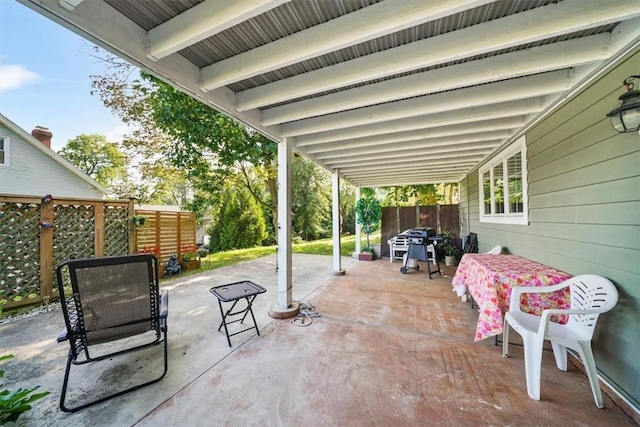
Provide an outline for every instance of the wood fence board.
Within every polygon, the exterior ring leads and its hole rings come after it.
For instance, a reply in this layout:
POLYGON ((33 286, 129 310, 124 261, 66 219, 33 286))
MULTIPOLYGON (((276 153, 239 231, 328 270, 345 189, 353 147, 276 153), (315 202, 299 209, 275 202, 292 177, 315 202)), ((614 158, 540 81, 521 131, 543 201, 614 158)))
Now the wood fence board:
POLYGON ((438 232, 451 231, 455 238, 460 235, 459 212, 457 203, 456 205, 421 206, 397 207, 383 207, 382 212, 381 237, 381 255, 385 257, 389 256, 389 248, 387 242, 390 238, 408 229, 418 227, 429 227, 433 228, 438 232))

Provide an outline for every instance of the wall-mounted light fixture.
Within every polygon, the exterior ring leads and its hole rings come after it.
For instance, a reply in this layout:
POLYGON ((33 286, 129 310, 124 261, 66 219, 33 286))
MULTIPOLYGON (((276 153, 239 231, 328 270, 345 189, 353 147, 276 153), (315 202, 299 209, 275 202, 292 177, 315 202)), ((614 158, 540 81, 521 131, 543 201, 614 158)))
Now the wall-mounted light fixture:
POLYGON ((632 132, 640 130, 640 91, 633 90, 634 86, 633 79, 640 79, 640 75, 632 75, 624 80, 623 84, 628 91, 619 97, 620 103, 617 107, 608 113, 606 117, 610 117, 611 123, 615 130, 620 133, 632 132))

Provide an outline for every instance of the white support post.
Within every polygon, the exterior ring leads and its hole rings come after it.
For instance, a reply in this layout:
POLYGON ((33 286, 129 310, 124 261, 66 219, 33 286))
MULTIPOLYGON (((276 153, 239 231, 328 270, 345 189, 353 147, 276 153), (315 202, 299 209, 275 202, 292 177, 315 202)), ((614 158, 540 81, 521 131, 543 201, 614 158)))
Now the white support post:
POLYGON ((341 267, 341 254, 340 231, 341 231, 340 224, 340 175, 339 170, 335 169, 333 173, 332 178, 332 221, 333 225, 332 229, 333 239, 333 268, 332 275, 343 275, 344 271, 341 267))
MULTIPOLYGON (((354 256, 357 260, 358 255, 361 251, 361 227, 358 222, 359 218, 356 212, 355 221, 356 221, 355 226, 355 251, 354 256)), ((361 189, 358 185, 355 190, 355 203, 357 203, 361 196, 361 189)))
POLYGON ((278 244, 277 256, 278 270, 278 298, 277 302, 271 306, 270 315, 275 318, 286 318, 296 316, 299 310, 298 304, 293 303, 292 292, 292 253, 291 230, 291 161, 292 155, 291 144, 285 137, 282 142, 278 144, 278 206, 277 210, 278 218, 278 228, 277 232, 278 244))

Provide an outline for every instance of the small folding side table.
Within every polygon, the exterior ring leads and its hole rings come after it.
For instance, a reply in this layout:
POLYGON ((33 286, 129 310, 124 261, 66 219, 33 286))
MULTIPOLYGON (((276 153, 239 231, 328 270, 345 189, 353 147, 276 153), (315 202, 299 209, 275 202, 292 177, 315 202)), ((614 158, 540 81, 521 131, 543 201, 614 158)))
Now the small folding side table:
POLYGON ((257 295, 266 292, 266 289, 250 281, 239 282, 218 286, 210 288, 210 292, 217 297, 222 318, 222 321, 218 328, 218 332, 224 327, 229 347, 232 347, 230 337, 255 328, 258 336, 260 335, 252 309, 252 305, 257 295), (251 314, 254 326, 229 334, 228 325, 234 323, 239 322, 242 324, 248 314, 251 314), (238 302, 244 298, 248 305, 243 309, 233 312, 238 302), (230 308, 225 312, 222 305, 223 302, 233 302, 230 308), (228 317, 238 316, 242 315, 241 319, 227 321, 228 317))

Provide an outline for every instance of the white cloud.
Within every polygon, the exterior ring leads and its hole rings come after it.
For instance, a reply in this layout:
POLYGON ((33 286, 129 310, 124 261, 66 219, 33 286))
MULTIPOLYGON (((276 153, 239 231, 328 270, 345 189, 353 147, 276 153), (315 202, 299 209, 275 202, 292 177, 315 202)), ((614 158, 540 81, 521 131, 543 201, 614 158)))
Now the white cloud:
POLYGON ((121 124, 106 132, 105 137, 108 142, 122 142, 123 136, 132 132, 134 129, 126 124, 121 124))
POLYGON ((36 73, 28 70, 21 65, 10 64, 12 65, 0 65, 0 92, 2 92, 14 89, 19 89, 25 85, 39 80, 40 76, 36 73))

